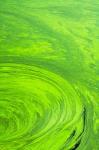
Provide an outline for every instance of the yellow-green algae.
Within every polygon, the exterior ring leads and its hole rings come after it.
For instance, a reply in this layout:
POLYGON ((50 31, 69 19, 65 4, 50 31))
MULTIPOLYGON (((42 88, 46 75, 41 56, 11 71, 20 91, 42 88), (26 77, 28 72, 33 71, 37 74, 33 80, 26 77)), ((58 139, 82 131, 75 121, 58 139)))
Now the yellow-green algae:
POLYGON ((1 0, 0 3, 0 150, 77 150, 99 150, 99 1, 97 0, 29 0, 1 0))

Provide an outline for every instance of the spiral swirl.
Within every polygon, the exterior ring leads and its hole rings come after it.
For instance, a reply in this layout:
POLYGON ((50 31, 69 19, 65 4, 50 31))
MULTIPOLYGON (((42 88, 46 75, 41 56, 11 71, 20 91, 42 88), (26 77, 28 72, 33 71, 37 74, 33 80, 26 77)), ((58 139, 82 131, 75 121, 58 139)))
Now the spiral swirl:
POLYGON ((80 97, 77 94, 74 88, 65 80, 61 77, 51 72, 35 66, 31 66, 11 63, 2 63, 0 66, 0 82, 2 86, 0 86, 0 120, 1 124, 0 129, 0 141, 1 145, 5 144, 5 147, 9 150, 12 148, 17 149, 21 148, 22 149, 37 149, 40 145, 42 150, 45 148, 50 149, 54 143, 59 143, 54 145, 52 149, 62 148, 61 146, 66 142, 67 147, 69 148, 73 146, 73 144, 80 140, 80 136, 84 129, 84 111, 80 97), (79 127, 80 124, 80 129, 79 127))

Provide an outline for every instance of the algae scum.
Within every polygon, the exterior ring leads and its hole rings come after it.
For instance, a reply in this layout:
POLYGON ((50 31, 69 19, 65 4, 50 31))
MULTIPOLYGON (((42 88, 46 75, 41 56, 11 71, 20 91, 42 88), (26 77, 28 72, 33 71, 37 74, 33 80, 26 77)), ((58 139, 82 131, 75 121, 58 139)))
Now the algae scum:
POLYGON ((0 3, 0 150, 77 150, 99 150, 99 75, 99 4, 98 0, 42 0, 1 0, 0 3))

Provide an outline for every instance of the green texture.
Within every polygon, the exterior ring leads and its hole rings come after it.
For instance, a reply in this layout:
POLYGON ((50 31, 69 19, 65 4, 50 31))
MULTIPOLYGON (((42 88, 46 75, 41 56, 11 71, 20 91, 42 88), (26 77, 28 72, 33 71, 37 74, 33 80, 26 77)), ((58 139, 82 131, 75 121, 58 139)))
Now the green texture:
POLYGON ((0 150, 77 150, 99 150, 99 1, 97 0, 0 0, 0 150))

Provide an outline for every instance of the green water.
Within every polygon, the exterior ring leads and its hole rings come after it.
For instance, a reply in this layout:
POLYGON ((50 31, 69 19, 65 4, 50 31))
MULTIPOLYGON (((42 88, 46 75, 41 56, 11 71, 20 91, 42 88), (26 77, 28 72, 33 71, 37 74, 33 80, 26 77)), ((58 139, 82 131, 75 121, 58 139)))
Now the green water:
POLYGON ((0 150, 77 150, 99 150, 99 1, 97 0, 22 0, 1 0, 0 3, 0 150))

